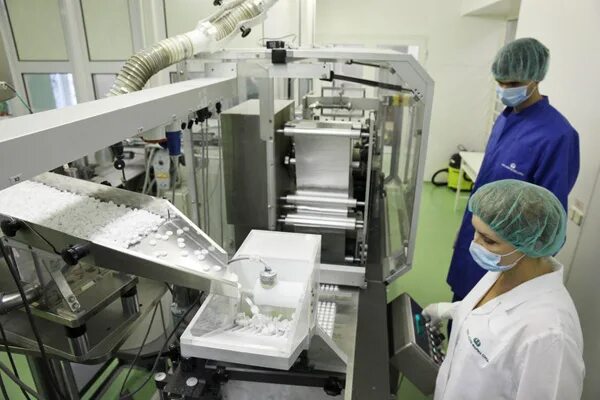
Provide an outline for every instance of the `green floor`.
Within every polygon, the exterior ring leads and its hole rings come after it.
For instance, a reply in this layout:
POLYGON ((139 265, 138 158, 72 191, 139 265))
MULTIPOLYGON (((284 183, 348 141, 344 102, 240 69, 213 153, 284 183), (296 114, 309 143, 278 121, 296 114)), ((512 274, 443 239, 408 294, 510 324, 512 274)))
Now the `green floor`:
MULTIPOLYGON (((452 251, 452 247, 459 224, 462 216, 461 212, 454 212, 454 193, 444 187, 438 188, 430 184, 425 184, 422 194, 415 256, 412 270, 403 276, 390 287, 388 297, 392 298, 399 293, 408 292, 419 303, 424 306, 432 302, 447 301, 451 300, 451 293, 445 280, 452 251)), ((402 386, 398 394, 398 400, 418 400, 431 398, 421 394, 408 380, 403 380, 402 386)), ((116 400, 125 374, 121 373, 99 400, 116 400)), ((30 385, 34 385, 24 356, 16 356, 16 362, 23 380, 30 385)), ((2 373, 11 400, 20 400, 24 398, 20 390, 2 373)), ((133 389, 137 388, 146 375, 143 371, 135 370, 128 380, 128 388, 133 389)), ((149 382, 143 390, 135 396, 135 400, 150 399, 155 388, 153 382, 149 382)), ((83 399, 92 399, 96 393, 104 379, 99 379, 98 383, 86 393, 83 399)), ((4 353, 0 353, 0 360, 8 366, 8 359, 4 353)))
MULTIPOLYGON (((388 293, 388 298, 392 298, 403 292, 408 292, 420 305, 425 306, 434 302, 451 301, 451 292, 446 282, 446 277, 456 234, 462 218, 462 212, 454 212, 454 205, 455 193, 444 187, 436 187, 431 184, 425 184, 422 193, 415 255, 412 270, 403 276, 390 286, 388 293)), ((433 398, 422 394, 407 380, 403 380, 401 388, 398 394, 398 400, 417 400, 433 398)), ((465 205, 467 201, 462 201, 461 206, 465 205)))

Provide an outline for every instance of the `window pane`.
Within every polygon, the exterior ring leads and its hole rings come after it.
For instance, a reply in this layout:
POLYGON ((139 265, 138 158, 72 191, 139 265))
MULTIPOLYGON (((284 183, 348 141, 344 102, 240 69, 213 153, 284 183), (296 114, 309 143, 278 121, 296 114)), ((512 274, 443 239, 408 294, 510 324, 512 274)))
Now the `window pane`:
POLYGON ((133 53, 132 37, 127 0, 82 0, 81 2, 90 60, 95 61, 118 60, 127 60, 133 53))
POLYGON ((116 74, 92 74, 94 89, 96 99, 100 99, 106 97, 106 96, 113 84, 117 76, 116 74))
POLYGON ((23 76, 28 98, 33 112, 38 112, 77 104, 72 75, 68 73, 54 73, 52 74, 23 74, 23 76))
POLYGON ((31 61, 64 61, 68 58, 60 16, 58 0, 7 0, 6 4, 17 49, 20 60, 31 61))

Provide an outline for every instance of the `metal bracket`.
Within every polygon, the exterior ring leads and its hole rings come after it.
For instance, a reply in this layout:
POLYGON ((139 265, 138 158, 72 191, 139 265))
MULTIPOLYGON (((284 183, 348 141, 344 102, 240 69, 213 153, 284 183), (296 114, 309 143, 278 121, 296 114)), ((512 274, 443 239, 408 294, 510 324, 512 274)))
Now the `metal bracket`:
POLYGON ((67 264, 65 264, 61 267, 57 268, 49 268, 45 261, 42 261, 43 265, 51 276, 57 287, 59 292, 63 298, 67 303, 69 308, 72 312, 77 313, 81 311, 81 305, 72 291, 69 285, 62 272, 65 268, 69 268, 67 264))

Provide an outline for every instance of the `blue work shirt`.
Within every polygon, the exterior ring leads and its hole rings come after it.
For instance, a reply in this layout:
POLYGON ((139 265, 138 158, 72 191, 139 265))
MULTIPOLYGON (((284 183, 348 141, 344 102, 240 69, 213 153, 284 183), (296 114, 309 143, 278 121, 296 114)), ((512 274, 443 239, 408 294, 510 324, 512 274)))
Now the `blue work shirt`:
MULTIPOLYGON (((568 195, 574 185, 578 175, 580 165, 579 142, 578 134, 565 117, 550 104, 546 96, 541 100, 518 113, 513 112, 513 107, 507 107, 496 120, 486 148, 484 159, 472 192, 488 183, 504 179, 517 179, 533 183, 546 188, 556 195, 567 210, 568 195)), ((458 301, 465 297, 487 271, 474 262, 468 249, 475 233, 471 221, 472 214, 466 209, 455 245, 447 280, 454 293, 454 300, 458 301)))

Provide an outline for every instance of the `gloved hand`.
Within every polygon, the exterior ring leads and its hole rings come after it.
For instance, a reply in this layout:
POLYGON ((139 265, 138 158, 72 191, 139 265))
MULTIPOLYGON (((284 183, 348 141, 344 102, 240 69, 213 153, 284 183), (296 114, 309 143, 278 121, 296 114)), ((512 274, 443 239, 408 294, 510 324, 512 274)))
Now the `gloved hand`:
POLYGON ((435 325, 440 323, 443 321, 453 318, 453 311, 455 310, 457 303, 442 302, 440 303, 434 303, 429 305, 422 311, 422 315, 428 319, 430 323, 435 325))

